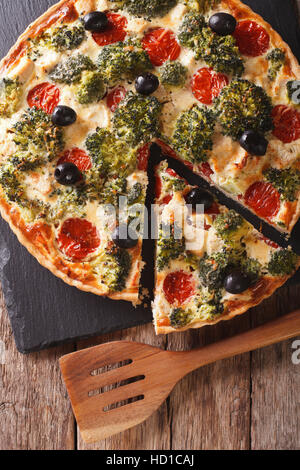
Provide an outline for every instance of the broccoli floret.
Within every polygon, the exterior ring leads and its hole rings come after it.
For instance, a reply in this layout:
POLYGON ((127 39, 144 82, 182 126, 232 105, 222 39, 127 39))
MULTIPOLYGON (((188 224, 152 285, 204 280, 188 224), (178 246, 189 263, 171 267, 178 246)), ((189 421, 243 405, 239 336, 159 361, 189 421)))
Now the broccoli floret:
POLYGON ((197 310, 195 317, 195 319, 202 321, 211 320, 223 313, 224 309, 224 305, 221 301, 222 297, 222 290, 212 291, 206 288, 201 288, 200 295, 195 298, 195 302, 197 310))
POLYGON ((24 169, 19 165, 20 159, 17 157, 11 156, 0 169, 0 182, 5 198, 10 202, 17 203, 22 212, 22 215, 26 222, 30 223, 38 218, 44 217, 48 209, 48 205, 37 199, 30 199, 26 193, 26 188, 24 184, 24 169))
POLYGON ((176 308, 171 311, 169 318, 170 320, 170 325, 175 329, 177 329, 182 328, 186 326, 192 321, 193 317, 192 312, 189 310, 185 310, 181 308, 176 308))
POLYGON ((225 277, 236 269, 240 270, 245 274, 249 276, 253 283, 257 281, 261 271, 261 265, 255 260, 247 257, 247 253, 242 247, 238 248, 227 248, 225 246, 221 252, 214 253, 209 257, 207 253, 199 262, 198 271, 201 285, 213 291, 216 291, 223 288, 225 277))
POLYGON ((293 80, 295 81, 288 81, 286 87, 287 87, 287 91, 288 99, 293 103, 297 105, 299 105, 300 103, 300 82, 297 80, 293 80))
POLYGON ((163 64, 159 71, 160 75, 160 80, 163 85, 169 87, 180 87, 184 86, 187 78, 187 68, 183 66, 180 62, 176 61, 168 61, 163 64))
POLYGON ((184 16, 182 24, 180 25, 178 38, 181 44, 196 51, 201 48, 202 39, 203 41, 202 35, 203 29, 207 27, 207 25, 204 17, 205 16, 191 12, 184 16))
POLYGON ((295 253, 288 249, 281 249, 283 250, 276 251, 272 254, 270 262, 268 264, 268 269, 269 273, 273 276, 282 276, 289 275, 295 270, 298 261, 298 257, 295 253))
POLYGON ((51 193, 50 197, 54 197, 54 203, 47 215, 47 220, 54 221, 63 217, 66 212, 72 212, 84 216, 85 212, 86 202, 95 200, 104 204, 110 204, 117 206, 119 196, 126 193, 127 180, 124 176, 112 175, 105 177, 102 166, 95 162, 90 170, 85 171, 84 178, 80 183, 75 186, 69 187, 60 186, 51 193))
POLYGON ((265 178, 275 187, 280 194, 282 199, 292 202, 296 199, 296 196, 300 188, 300 170, 292 168, 288 168, 281 170, 275 168, 271 168, 264 172, 265 178))
POLYGON ((124 0, 112 0, 113 2, 118 4, 118 6, 125 6, 128 12, 135 16, 139 17, 143 17, 149 20, 156 17, 163 17, 177 4, 178 0, 124 0))
POLYGON ((199 265, 199 258, 197 255, 190 251, 186 251, 184 255, 184 260, 186 264, 187 265, 188 265, 192 271, 196 271, 198 269, 199 265))
POLYGON ((97 63, 99 69, 106 83, 113 87, 116 84, 122 79, 125 74, 127 70, 126 64, 124 59, 126 55, 131 53, 129 51, 125 51, 123 42, 118 42, 103 47, 98 58, 97 63))
POLYGON ((229 250, 223 249, 222 251, 209 256, 206 253, 199 263, 199 277, 202 285, 212 290, 216 290, 222 288, 224 283, 225 278, 228 272, 231 265, 230 252, 229 250))
POLYGON ((14 80, 8 78, 4 78, 0 80, 0 117, 10 117, 17 110, 20 103, 22 93, 22 89, 18 79, 14 80))
POLYGON ((84 185, 83 190, 89 200, 100 200, 103 195, 103 188, 106 180, 105 175, 102 170, 102 164, 99 165, 94 161, 92 168, 85 172, 84 185))
POLYGON ((19 179, 17 175, 16 167, 16 163, 14 157, 12 157, 1 167, 0 172, 0 183, 8 201, 13 202, 21 203, 24 196, 25 190, 19 179))
POLYGON ((140 183, 136 183, 131 189, 128 195, 128 204, 131 205, 136 204, 140 202, 143 195, 143 187, 140 183))
MULTIPOLYGON (((100 257, 99 272, 102 282, 108 287, 111 292, 116 292, 124 290, 126 286, 126 281, 131 268, 131 257, 128 251, 122 249, 115 246, 107 247, 106 252, 100 257)), ((97 267, 96 270, 97 273, 97 267)))
POLYGON ((213 303, 200 303, 198 304, 197 313, 197 320, 201 321, 212 320, 223 313, 224 307, 222 304, 217 305, 212 302, 213 303))
POLYGON ((1 167, 0 174, 0 183, 3 187, 3 190, 8 201, 17 203, 22 210, 22 215, 27 221, 31 221, 37 218, 42 218, 48 222, 52 223, 62 219, 66 214, 71 212, 80 216, 85 216, 85 208, 87 201, 96 199, 101 201, 100 196, 104 195, 103 186, 104 182, 95 164, 92 169, 85 172, 85 177, 79 185, 66 187, 61 185, 53 190, 49 197, 50 204, 46 204, 35 198, 33 200, 28 197, 24 183, 27 173, 34 170, 43 172, 43 165, 47 164, 47 160, 44 156, 40 157, 27 153, 20 152, 19 154, 12 157, 1 167))
POLYGON ((98 128, 94 134, 89 135, 86 141, 86 147, 94 163, 102 174, 105 176, 112 174, 122 176, 127 176, 136 166, 136 151, 130 148, 125 141, 120 139, 112 132, 106 129, 98 128))
POLYGON ((227 243, 232 244, 238 242, 247 234, 249 230, 249 226, 247 222, 238 214, 234 210, 230 210, 223 214, 219 214, 216 218, 213 223, 213 227, 215 228, 217 235, 221 238, 227 243))
POLYGON ((31 59, 35 61, 43 54, 42 48, 50 48, 55 50, 58 52, 64 52, 69 50, 73 50, 79 47, 82 43, 87 37, 84 27, 81 23, 77 23, 73 25, 63 25, 55 28, 46 32, 40 36, 34 39, 28 38, 28 54, 31 59))
POLYGON ((221 1, 222 0, 185 0, 185 2, 184 2, 189 8, 190 9, 198 12, 204 14, 218 5, 221 1))
POLYGON ((130 92, 128 92, 124 100, 119 105, 114 115, 113 122, 114 129, 118 137, 126 140, 128 144, 134 147, 144 142, 148 142, 155 137, 158 137, 160 133, 160 118, 162 107, 162 105, 155 96, 144 96, 130 92))
POLYGON ((215 113, 211 110, 200 106, 195 106, 187 111, 183 112, 177 120, 174 133, 172 138, 175 149, 177 149, 183 159, 192 162, 192 163, 206 161, 207 159, 207 151, 211 150, 213 145, 212 138, 214 130, 216 119, 215 113))
POLYGON ((212 67, 218 72, 224 73, 235 76, 240 76, 244 70, 243 60, 239 52, 235 39, 232 35, 222 36, 215 34, 208 25, 202 15, 196 13, 190 12, 184 18, 180 28, 178 37, 181 44, 193 50, 197 60, 203 59, 208 65, 212 67))
MULTIPOLYGON (((162 184, 163 188, 163 192, 164 192, 168 193, 173 191, 178 192, 176 191, 181 191, 185 188, 186 184, 185 180, 179 177, 174 176, 166 171, 162 171, 161 174, 162 184)), ((168 167, 167 161, 163 169, 166 170, 168 167)))
POLYGON ((19 202, 19 207, 21 210, 22 216, 26 223, 31 223, 38 220, 39 219, 43 219, 44 221, 48 208, 49 210, 49 205, 38 199, 31 199, 24 197, 23 197, 21 202, 19 202))
POLYGON ((234 37, 230 35, 226 36, 221 36, 214 34, 210 42, 206 47, 210 49, 210 51, 202 57, 208 65, 214 68, 217 72, 224 73, 229 75, 231 74, 234 76, 241 76, 244 71, 244 67, 243 60, 239 54, 239 50, 236 44, 234 37))
POLYGON ((64 25, 54 29, 53 33, 46 33, 43 38, 46 44, 50 47, 54 48, 56 51, 61 52, 68 50, 73 50, 79 47, 86 38, 86 33, 84 28, 82 24, 78 24, 73 26, 68 25, 64 25))
POLYGON ((29 109, 13 127, 12 131, 14 134, 13 140, 18 147, 19 151, 23 153, 23 157, 30 162, 44 158, 50 161, 57 157, 64 147, 63 130, 52 123, 51 116, 47 114, 42 110, 34 107, 34 108, 29 109))
POLYGON ((122 177, 114 176, 116 177, 110 177, 106 182, 103 189, 101 196, 102 201, 106 204, 110 204, 117 207, 119 202, 119 197, 123 195, 126 196, 127 182, 126 178, 122 177))
POLYGON ((106 90, 101 74, 93 71, 83 72, 80 84, 77 86, 77 90, 76 97, 80 104, 88 104, 99 101, 104 97, 106 90))
MULTIPOLYGON (((226 213, 218 215, 213 223, 213 226, 216 231, 217 235, 223 239, 225 243, 225 247, 222 253, 217 255, 217 260, 213 255, 213 265, 216 260, 216 273, 213 268, 211 276, 213 282, 215 276, 223 282, 225 277, 229 272, 233 268, 239 269, 254 283, 260 276, 262 265, 255 259, 248 257, 243 244, 243 238, 247 236, 250 226, 242 217, 233 210, 231 210, 226 213)), ((203 268, 207 267, 207 263, 204 263, 203 268)))
POLYGON ((88 200, 87 186, 84 181, 82 184, 74 186, 68 187, 63 187, 61 186, 53 191, 50 195, 50 199, 54 198, 55 202, 49 208, 47 212, 45 217, 47 222, 52 223, 62 220, 68 212, 68 214, 73 213, 78 217, 85 215, 85 207, 88 200))
POLYGON ((14 166, 16 171, 23 173, 36 170, 37 168, 42 166, 46 164, 49 160, 44 156, 46 155, 41 155, 19 151, 21 152, 17 153, 11 157, 11 161, 14 166))
POLYGON ((274 49, 268 53, 267 58, 269 62, 268 77, 270 81, 274 81, 276 78, 278 73, 283 66, 285 62, 285 52, 278 48, 274 49))
POLYGON ((78 54, 68 58, 62 62, 56 65, 53 70, 49 74, 50 77, 54 82, 68 84, 79 83, 81 79, 82 75, 84 71, 93 71, 97 68, 92 61, 87 55, 78 54))
POLYGON ((223 128, 224 135, 230 136, 234 139, 238 140, 244 131, 249 129, 264 133, 273 129, 273 124, 271 115, 272 109, 272 103, 271 99, 262 88, 246 80, 240 79, 236 79, 231 82, 229 86, 224 87, 216 101, 216 109, 218 113, 220 122, 223 128))
POLYGON ((161 224, 159 230, 159 236, 157 244, 157 265, 158 271, 160 271, 169 265, 170 261, 179 258, 181 254, 183 254, 185 250, 185 241, 181 231, 177 225, 161 224))
POLYGON ((251 283, 252 284, 256 283, 259 278, 261 274, 262 269, 262 265, 259 262, 259 261, 253 258, 247 258, 246 256, 241 259, 241 263, 240 268, 241 266, 241 271, 250 279, 251 283))
POLYGON ((222 297, 222 290, 212 291, 206 288, 202 288, 197 296, 194 301, 195 302, 196 310, 194 313, 190 310, 185 310, 181 308, 173 309, 170 315, 170 323, 173 328, 182 328, 192 322, 197 321, 202 321, 213 320, 217 317, 222 314, 224 310, 224 306, 221 301, 222 297))
POLYGON ((107 84, 113 86, 118 83, 123 79, 133 80, 138 75, 144 72, 151 70, 153 67, 148 55, 142 47, 140 42, 129 38, 128 40, 108 45, 103 47, 98 58, 97 63, 99 70, 107 84))

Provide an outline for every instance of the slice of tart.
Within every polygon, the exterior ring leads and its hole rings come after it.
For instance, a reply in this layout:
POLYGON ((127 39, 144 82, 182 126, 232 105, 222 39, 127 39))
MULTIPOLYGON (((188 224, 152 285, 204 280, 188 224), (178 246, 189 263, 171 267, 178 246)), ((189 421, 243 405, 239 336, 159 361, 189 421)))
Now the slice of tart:
POLYGON ((192 187, 169 168, 167 162, 163 162, 157 167, 156 178, 156 207, 158 230, 158 236, 156 260, 156 283, 153 307, 155 328, 158 334, 174 332, 216 323, 243 313, 269 296, 293 274, 299 265, 299 257, 288 249, 283 249, 262 235, 240 215, 218 203, 211 194, 198 187, 192 187))

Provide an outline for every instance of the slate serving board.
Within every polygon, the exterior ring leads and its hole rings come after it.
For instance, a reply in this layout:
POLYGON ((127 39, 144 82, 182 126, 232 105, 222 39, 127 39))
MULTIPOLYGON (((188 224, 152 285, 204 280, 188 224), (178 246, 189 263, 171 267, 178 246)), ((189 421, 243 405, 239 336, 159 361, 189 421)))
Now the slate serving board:
MULTIPOLYGON (((17 347, 20 352, 27 353, 51 347, 67 341, 73 341, 150 322, 152 317, 150 308, 139 307, 135 309, 127 302, 117 302, 80 291, 65 284, 45 269, 21 246, 4 221, 0 218, 0 277, 17 347)), ((19 36, 31 22, 57 1, 54 0, 0 0, 0 57, 4 56, 19 36)), ((296 56, 300 59, 300 33, 295 2, 291 0, 249 0, 244 1, 269 21, 291 47, 296 56)), ((153 248, 153 242, 148 241, 144 247, 145 259, 148 258, 148 267, 143 275, 144 284, 151 289, 153 282, 153 261, 149 255, 153 248)), ((293 239, 296 248, 300 249, 297 245, 299 226, 296 230, 293 239)), ((201 183, 195 176, 190 182, 201 183)), ((252 216, 253 221, 257 227, 259 222, 252 216)), ((178 171, 184 173, 179 164, 178 171)), ((298 281, 297 275, 293 282, 298 281)), ((150 202, 151 193, 148 197, 150 202)))

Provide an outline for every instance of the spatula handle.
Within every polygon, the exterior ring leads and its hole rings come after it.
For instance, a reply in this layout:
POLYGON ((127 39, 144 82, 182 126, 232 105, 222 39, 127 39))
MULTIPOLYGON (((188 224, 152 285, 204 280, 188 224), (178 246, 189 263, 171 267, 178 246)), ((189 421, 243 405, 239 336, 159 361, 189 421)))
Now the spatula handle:
POLYGON ((177 353, 177 364, 182 370, 183 375, 202 366, 227 358, 264 347, 300 335, 300 310, 276 319, 263 325, 238 335, 204 347, 187 352, 183 352, 177 353))

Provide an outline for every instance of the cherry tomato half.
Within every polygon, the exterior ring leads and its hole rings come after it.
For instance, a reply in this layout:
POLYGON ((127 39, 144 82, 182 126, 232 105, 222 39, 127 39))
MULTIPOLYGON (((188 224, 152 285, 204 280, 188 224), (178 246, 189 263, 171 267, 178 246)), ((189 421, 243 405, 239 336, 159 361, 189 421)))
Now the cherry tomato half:
POLYGON ((164 281, 163 288, 165 296, 168 302, 172 305, 180 306, 184 304, 190 297, 194 295, 195 291, 195 282, 192 274, 189 273, 182 270, 170 273, 166 277, 164 281))
POLYGON ((27 101, 30 107, 36 107, 44 111, 49 114, 52 114, 56 106, 58 105, 60 97, 60 92, 58 88, 54 85, 50 83, 46 82, 38 85, 31 90, 28 94, 27 101))
POLYGON ((70 218, 65 221, 62 226, 59 234, 57 238, 57 242, 60 249, 66 256, 74 261, 80 261, 84 259, 98 248, 100 244, 100 239, 96 227, 88 221, 84 219, 74 218, 70 218))
POLYGON ((174 61, 179 57, 181 50, 180 46, 177 41, 175 35, 172 31, 161 28, 157 28, 150 31, 145 35, 142 41, 142 46, 148 53, 151 61, 154 66, 160 66, 168 60, 174 61))
POLYGON ((235 38, 241 54, 251 57, 256 57, 262 55, 269 49, 270 43, 270 37, 265 28, 260 25, 254 21, 250 20, 245 20, 240 22, 239 22, 233 35, 235 38))
POLYGON ((94 32, 92 35, 95 41, 99 46, 103 46, 107 45, 124 40, 127 34, 126 29, 128 23, 126 18, 120 15, 113 12, 105 12, 109 22, 108 28, 103 32, 94 32))
POLYGON ((215 72, 210 68, 205 67, 198 70, 193 76, 191 81, 191 85, 192 91, 197 100, 206 105, 211 105, 214 99, 219 96, 221 91, 224 86, 228 85, 229 81, 226 75, 219 73, 215 72))
POLYGON ((262 181, 258 181, 251 185, 247 190, 245 194, 245 203, 259 216, 268 219, 274 217, 279 212, 280 206, 280 195, 276 189, 270 183, 262 181))
POLYGON ((119 86, 114 89, 108 94, 106 99, 107 101, 107 105, 113 113, 114 112, 115 112, 120 102, 125 98, 126 94, 126 90, 123 86, 119 86))
POLYGON ((290 143, 300 138, 300 114, 295 108, 283 105, 279 105, 274 107, 272 111, 273 125, 274 123, 273 135, 275 136, 284 143, 290 143))
POLYGON ((60 158, 58 162, 58 165, 65 162, 70 162, 76 165, 80 171, 85 171, 89 170, 92 166, 92 163, 90 158, 86 153, 84 150, 78 148, 74 148, 72 149, 66 150, 60 158))

